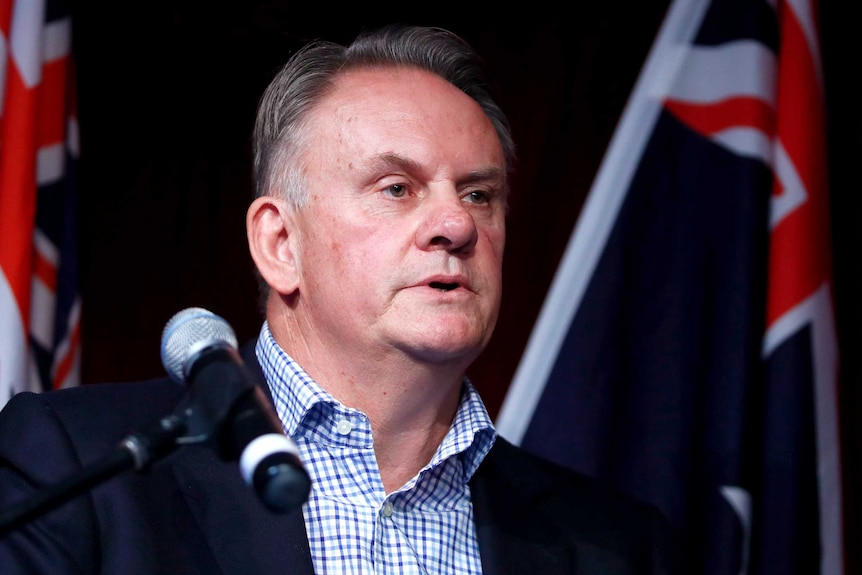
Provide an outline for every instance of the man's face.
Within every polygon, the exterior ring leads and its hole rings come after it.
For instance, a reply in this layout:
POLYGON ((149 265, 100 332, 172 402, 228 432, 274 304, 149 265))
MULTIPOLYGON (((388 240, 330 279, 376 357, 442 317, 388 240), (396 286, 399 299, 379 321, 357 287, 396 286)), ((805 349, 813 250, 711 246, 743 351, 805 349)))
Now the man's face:
POLYGON ((309 144, 304 158, 310 201, 296 216, 296 243, 299 256, 299 318, 324 344, 372 359, 396 351, 425 362, 469 364, 487 344, 496 321, 501 298, 501 277, 505 235, 505 162, 499 140, 491 123, 472 99, 433 74, 410 69, 354 70, 340 77, 333 92, 312 112, 309 144))

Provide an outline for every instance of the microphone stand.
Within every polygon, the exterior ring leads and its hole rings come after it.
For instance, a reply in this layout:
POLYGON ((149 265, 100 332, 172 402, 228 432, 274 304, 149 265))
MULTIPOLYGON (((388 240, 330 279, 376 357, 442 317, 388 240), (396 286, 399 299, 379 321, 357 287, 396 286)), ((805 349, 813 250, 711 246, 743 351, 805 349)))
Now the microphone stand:
POLYGON ((162 419, 154 425, 137 433, 132 434, 121 440, 116 449, 101 459, 88 466, 84 467, 80 473, 48 487, 0 514, 0 536, 52 509, 112 477, 126 470, 133 468, 139 472, 148 468, 154 461, 174 451, 187 431, 187 424, 185 419, 173 414, 162 419))

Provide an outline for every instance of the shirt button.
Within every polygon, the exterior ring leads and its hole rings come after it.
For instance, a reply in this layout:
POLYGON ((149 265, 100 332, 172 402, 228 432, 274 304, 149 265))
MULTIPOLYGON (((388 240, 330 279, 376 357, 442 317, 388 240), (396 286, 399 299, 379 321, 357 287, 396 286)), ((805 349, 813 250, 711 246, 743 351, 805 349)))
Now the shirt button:
POLYGON ((387 517, 391 517, 394 511, 394 506, 390 501, 386 501, 383 506, 382 511, 383 516, 389 518, 387 517))
POLYGON ((346 419, 342 419, 337 422, 336 427, 336 431, 341 435, 347 435, 351 432, 353 427, 350 421, 346 419))

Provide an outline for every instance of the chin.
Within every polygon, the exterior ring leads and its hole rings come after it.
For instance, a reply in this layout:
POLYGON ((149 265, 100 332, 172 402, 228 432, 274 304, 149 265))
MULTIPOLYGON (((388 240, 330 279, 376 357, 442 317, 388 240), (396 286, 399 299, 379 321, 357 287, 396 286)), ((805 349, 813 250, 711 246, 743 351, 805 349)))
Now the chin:
POLYGON ((476 351, 472 351, 469 353, 462 352, 458 353, 447 350, 432 350, 426 349, 414 354, 414 357, 418 359, 424 364, 450 368, 456 368, 460 371, 466 371, 467 367, 477 358, 480 352, 476 351))
POLYGON ((486 345, 485 339, 475 339, 465 340, 454 337, 444 338, 436 338, 432 341, 425 340, 421 342, 414 342, 413 350, 416 356, 429 363, 453 365, 462 365, 464 369, 477 358, 486 345))
POLYGON ((474 361, 486 346, 491 334, 491 327, 486 322, 476 320, 475 314, 460 313, 430 318, 426 316, 420 319, 412 318, 407 319, 402 316, 398 321, 389 323, 388 329, 393 341, 401 342, 395 345, 413 356, 431 363, 465 364, 465 366, 474 361))

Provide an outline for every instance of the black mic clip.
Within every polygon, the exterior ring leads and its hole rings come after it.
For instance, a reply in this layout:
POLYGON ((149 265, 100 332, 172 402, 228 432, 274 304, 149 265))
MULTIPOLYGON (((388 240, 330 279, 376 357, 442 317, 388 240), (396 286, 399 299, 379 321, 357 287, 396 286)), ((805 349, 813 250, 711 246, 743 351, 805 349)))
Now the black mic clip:
POLYGON ((231 438, 230 425, 232 421, 232 415, 246 395, 254 392, 256 388, 247 384, 245 369, 236 350, 227 345, 218 345, 209 347, 198 354, 187 377, 189 381, 195 380, 195 384, 190 386, 184 400, 179 404, 174 413, 185 423, 185 434, 177 439, 177 443, 186 444, 212 442, 223 459, 228 460, 238 459, 239 455, 231 438))

